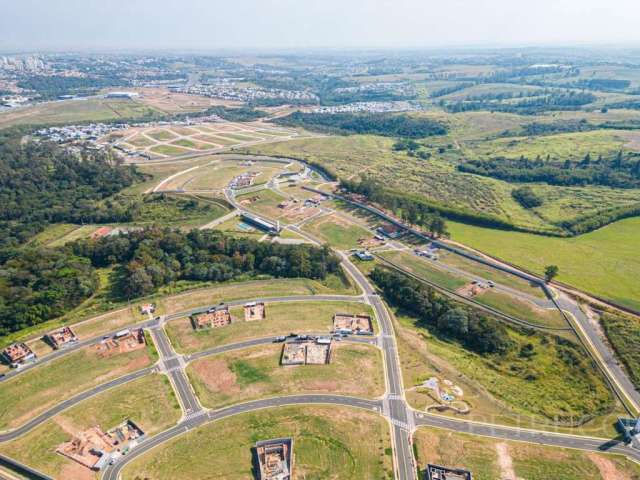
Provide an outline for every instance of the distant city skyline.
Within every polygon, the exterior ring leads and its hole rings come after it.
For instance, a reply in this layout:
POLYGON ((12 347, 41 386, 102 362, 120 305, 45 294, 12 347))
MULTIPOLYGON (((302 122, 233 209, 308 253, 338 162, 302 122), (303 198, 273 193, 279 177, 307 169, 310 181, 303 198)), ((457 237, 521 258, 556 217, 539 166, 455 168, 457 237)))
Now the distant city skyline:
POLYGON ((444 2, 425 0, 333 0, 311 1, 289 0, 236 0, 232 2, 189 0, 174 2, 163 0, 46 0, 22 0, 3 3, 0 18, 0 50, 5 53, 43 51, 113 51, 156 50, 191 51, 308 49, 315 48, 347 49, 542 46, 640 46, 640 30, 636 26, 640 15, 640 3, 636 0, 539 0, 535 2, 522 0, 451 0, 444 2))

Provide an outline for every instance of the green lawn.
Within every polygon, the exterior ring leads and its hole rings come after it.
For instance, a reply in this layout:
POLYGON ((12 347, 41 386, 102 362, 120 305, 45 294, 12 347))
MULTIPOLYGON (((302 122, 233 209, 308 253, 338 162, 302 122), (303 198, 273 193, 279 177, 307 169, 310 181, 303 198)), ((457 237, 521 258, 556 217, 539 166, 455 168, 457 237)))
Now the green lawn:
POLYGON ((640 256, 638 256, 638 238, 640 238, 640 218, 634 218, 619 221, 595 231, 573 238, 554 238, 522 233, 496 230, 449 222, 452 239, 542 275, 545 265, 554 264, 559 266, 560 274, 557 279, 593 294, 631 308, 640 309, 640 284, 637 280, 640 275, 640 256))
POLYGON ((327 365, 280 366, 280 361, 283 344, 271 344, 207 357, 191 363, 187 368, 187 373, 197 395, 203 405, 210 408, 217 408, 241 402, 262 398, 294 394, 313 393, 328 393, 350 395, 369 398, 376 398, 384 394, 384 377, 381 352, 373 346, 343 342, 334 342, 331 362, 327 365))
POLYGON ((331 214, 330 216, 323 216, 308 223, 303 226, 304 230, 318 237, 333 247, 339 249, 344 250, 358 247, 358 240, 364 238, 371 238, 373 234, 361 227, 331 214))
POLYGON ((468 280, 455 274, 442 270, 431 264, 432 261, 423 259, 414 254, 403 252, 390 251, 386 252, 381 252, 380 256, 402 267, 410 272, 449 290, 455 290, 468 283, 468 280))
POLYGON ((284 437, 292 437, 294 458, 293 479, 393 479, 391 448, 388 426, 385 420, 371 412, 341 407, 319 407, 304 406, 263 410, 233 417, 209 424, 160 446, 128 465, 122 473, 123 480, 150 478, 157 480, 212 480, 216 479, 243 480, 254 478, 252 467, 252 450, 256 441, 284 437), (206 455, 193 455, 206 445, 206 455))
POLYGON ((471 471, 475 480, 493 480, 501 478, 529 480, 544 479, 583 480, 604 480, 623 479, 628 480, 640 478, 640 466, 620 456, 585 452, 577 450, 543 446, 518 442, 499 440, 425 427, 420 427, 414 437, 418 466, 423 471, 428 463, 452 467, 464 468, 471 471), (509 471, 505 466, 510 463, 513 470, 509 471))
POLYGON ((151 350, 143 349, 128 353, 118 354, 103 358, 99 357, 92 346, 72 353, 51 362, 41 365, 4 382, 0 391, 0 429, 17 427, 39 413, 76 394, 102 383, 148 366, 151 362, 150 358, 151 350))
POLYGON ((162 375, 152 374, 111 390, 89 399, 67 411, 60 414, 14 441, 0 445, 0 451, 24 463, 56 478, 74 479, 79 478, 94 478, 94 474, 87 469, 55 452, 58 445, 71 439, 72 431, 80 431, 98 425, 107 430, 114 427, 127 419, 131 419, 148 435, 153 435, 174 425, 179 419, 181 415, 180 407, 167 378, 162 375))
POLYGON ((186 318, 169 321, 165 328, 175 348, 182 353, 190 353, 200 351, 210 347, 238 342, 246 339, 263 337, 271 335, 285 335, 291 332, 302 333, 329 333, 332 328, 333 314, 338 312, 351 313, 364 313, 373 316, 372 309, 368 305, 354 302, 315 302, 271 303, 266 305, 267 316, 264 320, 258 321, 245 322, 242 307, 233 307, 231 312, 235 320, 231 325, 221 328, 206 329, 197 331, 193 330, 190 319, 186 318))

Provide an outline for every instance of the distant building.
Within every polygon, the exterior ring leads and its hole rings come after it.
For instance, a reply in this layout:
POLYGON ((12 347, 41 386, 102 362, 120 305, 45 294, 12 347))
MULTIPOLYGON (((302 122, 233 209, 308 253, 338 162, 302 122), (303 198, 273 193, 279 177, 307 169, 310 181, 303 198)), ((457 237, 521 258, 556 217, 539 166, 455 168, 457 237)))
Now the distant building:
POLYGON ((386 224, 378 227, 377 232, 382 235, 389 238, 396 239, 403 235, 403 230, 395 225, 386 224))
POLYGON ((264 302, 251 302, 244 305, 244 313, 245 321, 262 320, 266 318, 266 311, 264 302))
POLYGON ((106 98, 122 98, 131 99, 135 98, 139 96, 139 93, 135 92, 117 91, 113 91, 115 92, 110 92, 106 94, 106 98))
POLYGON ((206 328, 216 328, 223 327, 230 324, 232 320, 228 306, 224 305, 219 305, 212 308, 203 313, 191 315, 191 319, 192 325, 195 330, 198 330, 206 328))
POLYGON ((366 251, 359 251, 355 253, 356 257, 363 261, 370 261, 375 260, 373 256, 370 252, 366 251))
POLYGON ((280 233, 281 227, 279 221, 274 223, 263 219, 255 215, 245 212, 241 213, 241 217, 246 223, 250 224, 255 227, 266 232, 274 235, 280 233))
POLYGON ((334 331, 338 333, 346 333, 350 334, 353 333, 359 335, 373 335, 373 327, 370 315, 358 314, 335 313, 333 320, 334 331))

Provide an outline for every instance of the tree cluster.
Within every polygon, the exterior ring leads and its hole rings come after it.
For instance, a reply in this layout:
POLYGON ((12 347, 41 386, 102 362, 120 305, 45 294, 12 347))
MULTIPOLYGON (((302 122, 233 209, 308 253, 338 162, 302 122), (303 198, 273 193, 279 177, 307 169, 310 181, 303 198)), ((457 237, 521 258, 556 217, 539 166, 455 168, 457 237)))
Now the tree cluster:
POLYGON ((455 340, 463 345, 468 349, 482 355, 494 354, 503 355, 513 347, 513 343, 509 337, 506 329, 503 324, 492 318, 478 313, 453 302, 435 292, 432 288, 398 273, 377 266, 369 276, 382 291, 386 300, 396 307, 408 313, 418 319, 418 323, 436 330, 443 335, 455 340))
POLYGON ((596 96, 588 92, 577 92, 573 91, 559 92, 555 92, 545 95, 524 98, 515 102, 501 102, 493 100, 462 101, 454 102, 440 102, 441 106, 451 113, 485 110, 500 112, 532 115, 547 111, 564 110, 576 110, 585 105, 592 103, 597 100, 596 96))
POLYGON ((40 231, 49 223, 64 222, 81 223, 85 222, 98 223, 130 220, 126 212, 103 203, 102 200, 131 185, 143 177, 132 167, 120 165, 108 152, 84 152, 77 154, 47 142, 30 142, 23 144, 18 136, 1 136, 0 141, 0 235, 0 247, 13 246, 23 242, 40 231))
POLYGON ((447 128, 442 123, 426 118, 422 118, 401 114, 377 113, 338 113, 334 114, 324 113, 305 113, 297 111, 287 116, 276 119, 273 121, 284 126, 304 127, 308 129, 330 133, 345 134, 370 134, 410 138, 421 138, 436 135, 443 135, 447 133, 447 128))
POLYGON ((543 199, 534 192, 531 187, 527 186, 523 186, 512 190, 511 194, 513 198, 525 208, 528 209, 539 207, 543 204, 543 199))
POLYGON ((502 157, 495 158, 488 160, 472 160, 457 166, 460 171, 499 179, 512 182, 544 182, 552 185, 567 186, 601 185, 616 188, 640 188, 640 159, 632 154, 625 158, 621 151, 614 156, 607 159, 600 157, 594 160, 588 153, 580 162, 567 160, 563 163, 544 161, 539 157, 533 160, 523 157, 516 159, 509 159, 502 157))

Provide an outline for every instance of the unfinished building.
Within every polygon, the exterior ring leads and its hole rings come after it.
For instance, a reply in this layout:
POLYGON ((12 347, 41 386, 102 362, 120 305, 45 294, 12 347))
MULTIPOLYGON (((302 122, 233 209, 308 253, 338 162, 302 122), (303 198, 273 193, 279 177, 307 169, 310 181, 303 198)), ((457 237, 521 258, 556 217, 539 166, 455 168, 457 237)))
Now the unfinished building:
POLYGON ((245 321, 262 320, 266 318, 266 311, 264 302, 251 302, 244 305, 244 315, 245 321))
POLYGON ((47 334, 44 339, 48 343, 56 350, 65 347, 78 341, 77 337, 70 327, 64 327, 47 334))
POLYGON ((283 345, 281 360, 281 365, 285 366, 304 365, 322 365, 329 364, 331 360, 332 346, 332 342, 329 340, 326 341, 319 339, 314 341, 296 342, 290 342, 283 345))
POLYGON ((34 362, 37 358, 35 353, 24 343, 15 343, 5 348, 2 352, 3 359, 13 368, 17 368, 29 362, 34 362))
POLYGON ((292 475, 292 458, 293 438, 282 438, 256 442, 255 448, 259 466, 259 471, 258 480, 290 480, 292 475))
POLYGON ((119 456, 127 454, 130 450, 137 446, 144 436, 144 432, 134 423, 129 419, 105 433, 98 425, 77 434, 70 441, 63 443, 56 448, 56 452, 80 464, 89 469, 97 471, 101 469, 119 456))
POLYGON ((104 356, 108 356, 119 353, 125 353, 145 348, 146 344, 146 340, 143 328, 129 330, 131 329, 126 329, 118 332, 113 336, 102 341, 96 347, 100 355, 104 356))
POLYGON ((233 321, 227 305, 219 305, 212 308, 203 313, 195 314, 190 317, 192 325, 195 330, 199 330, 207 328, 217 328, 227 326, 233 321))
POLYGON ((463 469, 453 468, 449 468, 432 464, 428 464, 426 471, 426 480, 472 480, 472 476, 471 472, 463 469))
POLYGON ((369 315, 359 314, 355 314, 335 313, 333 320, 333 324, 334 332, 339 333, 362 335, 373 335, 373 326, 371 318, 369 315))

